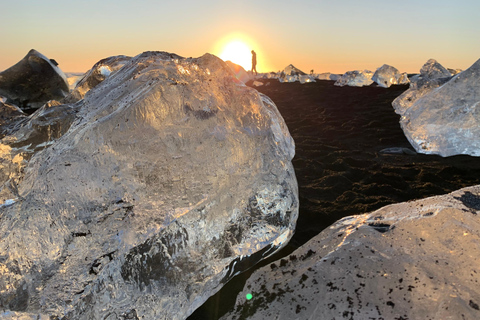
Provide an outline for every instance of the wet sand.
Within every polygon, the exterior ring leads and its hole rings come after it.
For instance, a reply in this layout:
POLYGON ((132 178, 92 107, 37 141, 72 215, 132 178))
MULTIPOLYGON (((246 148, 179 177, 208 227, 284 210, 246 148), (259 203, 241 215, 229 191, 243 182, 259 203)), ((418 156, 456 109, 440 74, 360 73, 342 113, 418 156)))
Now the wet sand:
MULTIPOLYGON (((409 86, 393 86, 387 89, 374 86, 364 87, 335 87, 333 81, 318 81, 314 83, 280 83, 276 80, 259 80, 267 85, 254 88, 273 99, 284 119, 296 144, 296 155, 293 161, 299 187, 300 211, 295 234, 286 248, 260 265, 265 265, 290 253, 336 221, 346 216, 371 212, 386 205, 443 194, 468 186, 480 184, 480 158, 465 156, 442 157, 431 155, 384 154, 379 151, 386 148, 397 147, 413 149, 405 137, 399 125, 399 115, 395 114, 391 102, 409 86)), ((244 282, 253 270, 249 270, 229 283, 192 315, 189 319, 217 319, 233 306, 237 294, 243 287, 244 282)))

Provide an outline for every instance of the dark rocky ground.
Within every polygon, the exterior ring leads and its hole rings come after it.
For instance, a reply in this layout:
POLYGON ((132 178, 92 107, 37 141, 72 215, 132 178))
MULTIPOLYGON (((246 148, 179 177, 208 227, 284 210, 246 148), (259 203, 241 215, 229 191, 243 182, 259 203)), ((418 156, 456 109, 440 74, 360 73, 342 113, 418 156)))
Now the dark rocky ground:
MULTIPOLYGON (((395 114, 391 102, 409 86, 394 86, 387 89, 374 86, 366 87, 335 87, 333 81, 318 81, 314 83, 280 83, 275 80, 262 80, 266 85, 255 88, 274 101, 283 116, 296 143, 296 155, 293 161, 299 186, 300 212, 296 232, 288 246, 274 256, 259 265, 262 266, 287 255, 339 219, 349 215, 367 213, 389 204, 413 200, 447 193, 468 186, 480 184, 480 158, 465 156, 442 157, 430 155, 385 154, 379 151, 386 148, 397 147, 412 149, 399 125, 399 115, 395 114)), ((230 282, 187 319, 217 319, 233 307, 237 295, 253 270, 249 270, 230 282)))

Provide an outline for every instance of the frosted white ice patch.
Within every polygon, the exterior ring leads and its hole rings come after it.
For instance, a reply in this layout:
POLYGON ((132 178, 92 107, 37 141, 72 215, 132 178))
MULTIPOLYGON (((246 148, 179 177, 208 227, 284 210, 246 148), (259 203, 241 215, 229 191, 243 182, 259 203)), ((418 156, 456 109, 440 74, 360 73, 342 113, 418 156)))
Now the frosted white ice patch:
POLYGON ((102 76, 108 77, 111 73, 112 72, 110 68, 107 66, 101 66, 99 69, 100 74, 104 75, 102 76))

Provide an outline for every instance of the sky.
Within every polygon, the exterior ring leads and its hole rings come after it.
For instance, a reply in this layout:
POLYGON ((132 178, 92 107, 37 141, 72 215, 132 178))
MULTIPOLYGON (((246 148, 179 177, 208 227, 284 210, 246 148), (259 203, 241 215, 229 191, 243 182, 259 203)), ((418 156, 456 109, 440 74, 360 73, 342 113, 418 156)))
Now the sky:
POLYGON ((116 55, 134 56, 145 51, 167 51, 186 57, 198 57, 208 52, 220 56, 224 47, 231 41, 240 39, 249 49, 257 51, 258 72, 279 71, 291 64, 304 71, 343 73, 347 71, 368 69, 372 71, 384 64, 392 65, 402 72, 417 73, 428 59, 434 58, 445 67, 464 70, 480 58, 480 0, 404 0, 400 1, 370 0, 243 0, 239 1, 221 0, 177 0, 173 1, 133 0, 0 0, 0 44, 0 71, 9 68, 25 56, 30 49, 35 49, 49 58, 55 59, 64 72, 85 72, 101 59, 116 55))

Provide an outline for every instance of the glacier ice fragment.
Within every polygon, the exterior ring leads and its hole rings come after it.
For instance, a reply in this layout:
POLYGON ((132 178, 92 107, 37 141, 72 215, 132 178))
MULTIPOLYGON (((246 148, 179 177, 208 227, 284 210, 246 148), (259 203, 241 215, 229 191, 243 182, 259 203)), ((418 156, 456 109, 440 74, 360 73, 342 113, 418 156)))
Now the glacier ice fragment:
POLYGON ((455 191, 451 194, 387 206, 371 213, 343 218, 335 223, 295 251, 291 255, 255 271, 247 281, 242 292, 238 295, 234 310, 225 315, 221 320, 260 319, 389 319, 426 319, 433 315, 439 319, 474 319, 478 317, 480 300, 478 267, 480 254, 480 185, 455 191), (252 293, 252 300, 245 299, 247 293, 252 293))
POLYGON ((456 75, 434 90, 428 91, 403 112, 400 123, 405 135, 417 152, 429 154, 437 154, 443 156, 450 156, 460 154, 465 154, 475 156, 480 156, 480 125, 480 59, 468 69, 456 75))
POLYGON ((0 304, 4 310, 21 314, 36 314, 68 319, 140 318, 147 319, 184 319, 235 275, 282 248, 293 234, 298 213, 298 191, 292 163, 296 147, 281 116, 271 99, 238 81, 224 62, 212 55, 186 59, 166 52, 146 52, 123 62, 123 66, 95 85, 77 103, 46 106, 26 121, 23 127, 2 139, 0 146, 1 161, 16 178, 3 177, 4 187, 10 191, 3 200, 18 198, 14 205, 0 207, 0 304))

